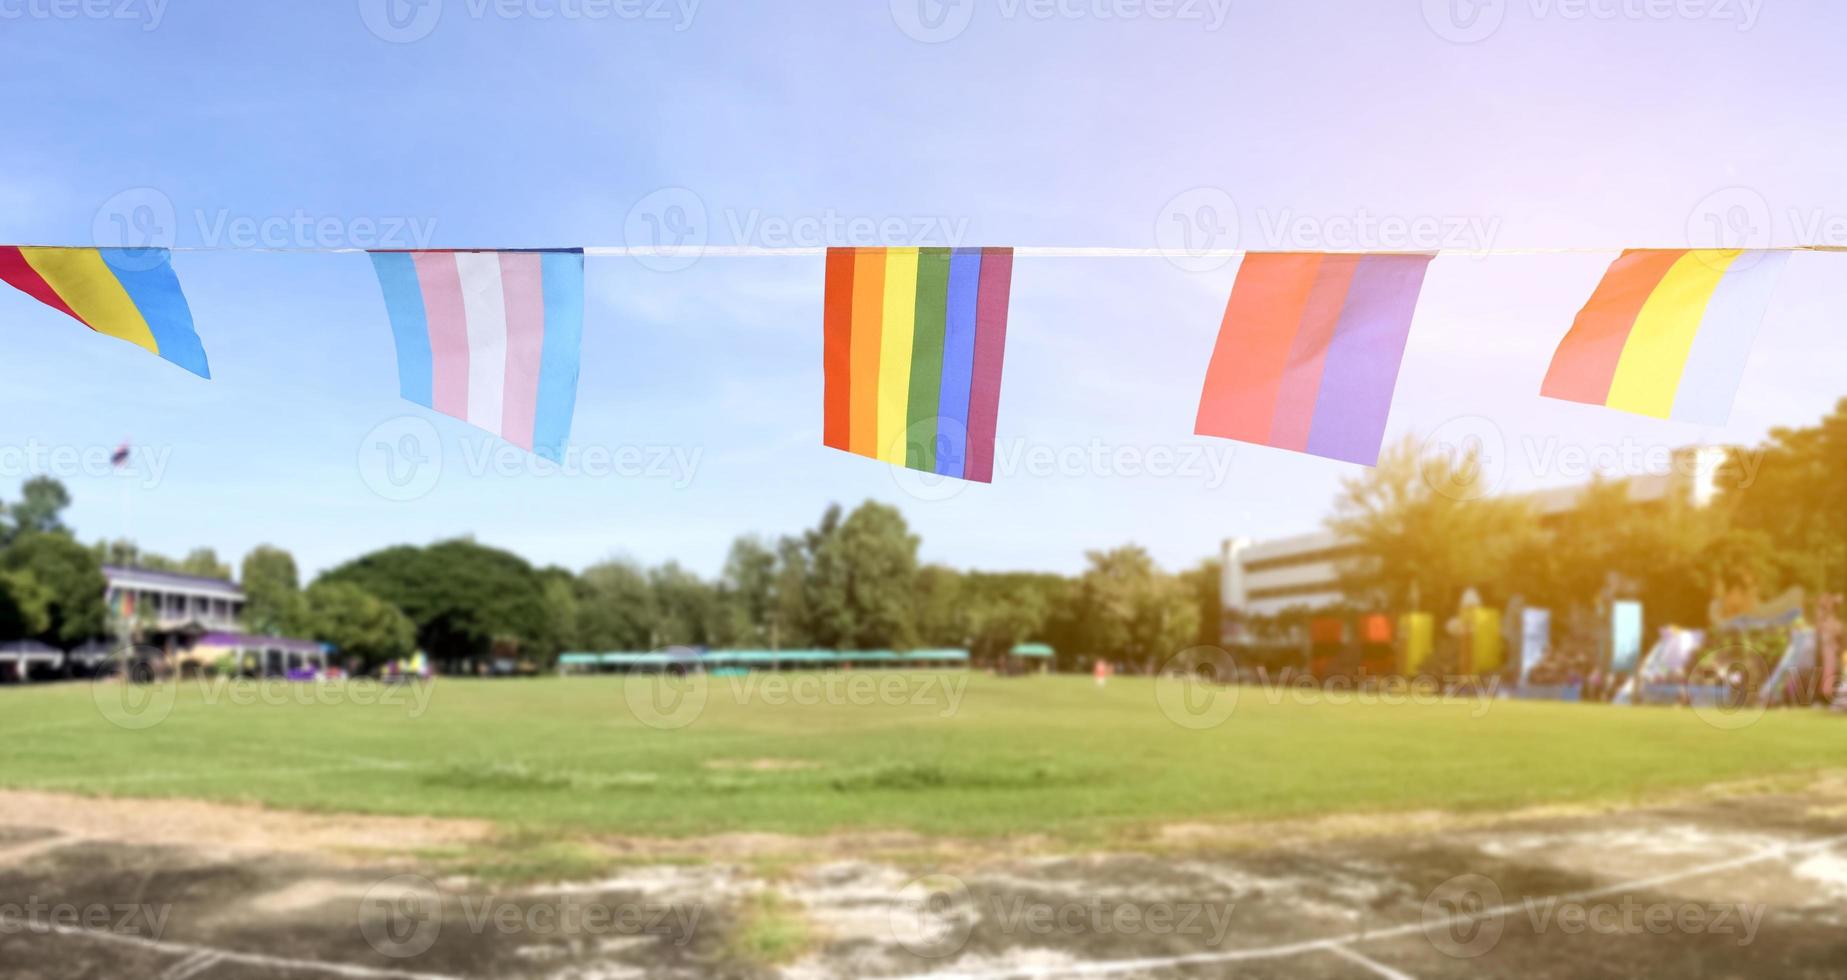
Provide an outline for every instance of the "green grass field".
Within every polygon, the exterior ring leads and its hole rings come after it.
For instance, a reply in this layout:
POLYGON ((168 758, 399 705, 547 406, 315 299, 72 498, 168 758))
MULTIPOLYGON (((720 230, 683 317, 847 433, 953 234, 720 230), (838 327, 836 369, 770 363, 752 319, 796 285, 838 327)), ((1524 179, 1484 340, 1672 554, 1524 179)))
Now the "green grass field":
POLYGON ((1359 811, 1502 808, 1545 802, 1620 799, 1722 781, 1847 766, 1844 721, 1811 711, 1771 712, 1736 730, 1720 730, 1688 710, 1458 700, 1433 704, 1306 703, 1245 687, 1224 723, 1197 731, 1177 724, 1158 706, 1154 681, 1121 677, 1101 692, 1086 678, 997 679, 978 674, 861 674, 830 697, 811 674, 809 697, 788 689, 791 678, 712 678, 696 721, 674 730, 638 722, 622 679, 438 680, 421 711, 411 689, 373 685, 270 687, 271 704, 255 699, 255 687, 211 689, 182 681, 164 720, 140 731, 119 727, 105 713, 121 714, 122 686, 81 683, 0 689, 0 786, 86 793, 246 801, 299 810, 486 818, 523 831, 674 835, 746 830, 793 832, 900 829, 967 837, 1041 832, 1072 842, 1103 839, 1169 821, 1231 820, 1359 811))

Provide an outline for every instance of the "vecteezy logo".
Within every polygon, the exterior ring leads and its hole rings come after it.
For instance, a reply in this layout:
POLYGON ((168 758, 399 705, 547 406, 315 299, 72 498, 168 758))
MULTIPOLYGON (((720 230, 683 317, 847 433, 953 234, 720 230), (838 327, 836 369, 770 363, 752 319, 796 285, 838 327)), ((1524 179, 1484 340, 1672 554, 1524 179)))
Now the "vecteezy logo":
POLYGON ((901 31, 914 40, 924 43, 939 43, 951 40, 961 35, 971 23, 976 0, 890 0, 890 9, 894 21, 901 31))
POLYGON ((369 31, 381 40, 391 43, 412 43, 426 38, 435 30, 442 16, 443 0, 359 0, 361 16, 369 31))
POLYGON ((124 651, 115 658, 120 668, 119 673, 100 672, 91 687, 93 702, 103 717, 116 726, 131 731, 146 730, 162 723, 173 711, 179 683, 171 678, 161 679, 155 674, 154 665, 164 657, 163 651, 148 646, 135 646, 124 651))
POLYGON ((421 498, 434 489, 442 473, 443 453, 440 438, 435 428, 428 420, 414 416, 399 416, 376 426, 362 439, 358 454, 358 468, 362 481, 377 495, 388 500, 405 502, 421 498))
POLYGON ((693 266, 702 255, 702 249, 709 241, 707 213, 703 199, 695 191, 682 187, 670 187, 654 191, 637 202, 627 215, 624 227, 625 242, 629 248, 641 250, 633 256, 643 267, 659 272, 677 272, 693 266), (655 249, 673 249, 673 252, 650 252, 655 249))
POLYGON ((1483 956, 1497 945, 1505 928, 1502 894, 1494 881, 1480 874, 1464 874, 1446 880, 1428 895, 1422 906, 1423 930, 1428 941, 1440 952, 1453 958, 1465 959, 1483 956))
MULTIPOLYGON (((1774 219, 1769 201, 1758 191, 1750 187, 1735 186, 1716 191, 1702 199, 1689 214, 1687 225, 1687 245, 1696 249, 1763 249, 1773 245, 1774 219)), ((1760 255, 1746 255, 1730 262, 1728 268, 1742 271, 1746 266, 1740 264, 1761 261, 1760 255)))
MULTIPOLYGON (((936 458, 941 459, 950 456, 966 461, 966 422, 943 416, 910 424, 898 438, 904 444, 891 447, 896 454, 905 454, 912 444, 933 443, 936 458)), ((889 468, 894 482, 901 491, 914 498, 925 501, 942 501, 958 496, 970 486, 970 481, 893 464, 889 468)))
POLYGON ((1471 44, 1487 39, 1499 29, 1506 17, 1506 0, 1423 0, 1423 14, 1428 25, 1434 33, 1445 40, 1459 44, 1471 44))
POLYGON ((425 953, 435 944, 442 930, 443 899, 441 893, 430 880, 417 875, 405 874, 388 878, 372 886, 361 899, 357 911, 361 934, 372 948, 382 955, 396 959, 414 957, 425 953))
POLYGON ((165 254, 136 251, 171 248, 176 242, 178 223, 174 203, 167 194, 153 187, 135 187, 116 193, 99 207, 93 218, 92 241, 100 248, 129 250, 109 254, 110 266, 123 271, 146 271, 166 262, 165 254))
POLYGON ((1155 681, 1154 695, 1159 708, 1175 725, 1194 730, 1205 730, 1223 724, 1235 710, 1238 698, 1236 661, 1224 650, 1214 647, 1200 646, 1182 651, 1164 663, 1155 681))
POLYGON ((663 730, 677 730, 692 724, 703 714, 709 695, 709 686, 706 673, 697 670, 682 672, 669 671, 625 678, 623 685, 624 700, 634 717, 648 727, 663 730))
POLYGON ((955 954, 965 946, 973 928, 970 894, 964 882, 952 875, 934 874, 915 879, 901 889, 889 913, 889 924, 893 938, 910 953, 923 958, 936 959, 955 954))
POLYGON ((1481 499, 1498 491, 1506 478, 1509 454, 1504 434, 1492 420, 1479 416, 1463 416, 1448 420, 1431 433, 1421 447, 1418 460, 1420 474, 1426 485, 1441 496, 1463 501, 1481 499))
POLYGON ((1157 247, 1169 262, 1186 272, 1210 272, 1227 264, 1231 257, 1226 251, 1237 247, 1240 236, 1239 212, 1235 202, 1227 192, 1219 188, 1201 187, 1185 191, 1171 198, 1157 216, 1154 232, 1157 247))

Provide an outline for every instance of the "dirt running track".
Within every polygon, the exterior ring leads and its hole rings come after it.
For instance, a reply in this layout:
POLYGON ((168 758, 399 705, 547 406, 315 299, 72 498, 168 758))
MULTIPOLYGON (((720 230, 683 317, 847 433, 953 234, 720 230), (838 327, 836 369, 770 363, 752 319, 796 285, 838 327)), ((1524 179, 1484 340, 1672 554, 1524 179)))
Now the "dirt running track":
POLYGON ((971 858, 902 867, 843 848, 831 860, 791 867, 749 859, 625 866, 604 881, 502 889, 426 876, 407 858, 362 858, 330 849, 313 822, 412 848, 480 837, 481 826, 284 815, 199 804, 91 800, 0 792, 0 976, 11 978, 453 977, 612 978, 736 976, 1195 977, 1847 977, 1847 794, 1835 789, 1725 799, 1608 814, 1516 819, 1494 825, 1259 846, 1213 847, 1209 833, 1180 849, 1151 854, 971 858), (749 951, 765 907, 811 936, 769 955, 749 951))

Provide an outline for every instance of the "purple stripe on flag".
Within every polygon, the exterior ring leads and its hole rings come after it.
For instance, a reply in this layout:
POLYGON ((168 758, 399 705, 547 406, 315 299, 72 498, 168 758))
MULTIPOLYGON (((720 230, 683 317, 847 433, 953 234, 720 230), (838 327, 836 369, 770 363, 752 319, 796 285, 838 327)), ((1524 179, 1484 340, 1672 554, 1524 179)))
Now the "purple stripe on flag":
POLYGON ((998 408, 1008 320, 1013 253, 1012 248, 985 248, 978 276, 977 320, 970 393, 964 478, 975 482, 992 483, 998 408))
POLYGON ((1372 466, 1377 462, 1410 327, 1430 255, 1367 255, 1355 271, 1345 306, 1328 348, 1307 449, 1311 454, 1372 466))

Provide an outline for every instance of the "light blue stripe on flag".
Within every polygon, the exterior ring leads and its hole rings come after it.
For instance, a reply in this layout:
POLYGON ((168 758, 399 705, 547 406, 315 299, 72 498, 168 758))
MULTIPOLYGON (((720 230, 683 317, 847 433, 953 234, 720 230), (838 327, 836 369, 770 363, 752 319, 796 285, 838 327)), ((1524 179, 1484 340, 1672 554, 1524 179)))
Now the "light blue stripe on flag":
POLYGON ((544 252, 542 266, 545 324, 533 437, 533 453, 554 462, 561 462, 572 424, 580 365, 580 354, 584 307, 584 257, 581 250, 544 252))
POLYGON ((967 445, 967 432, 976 332, 982 250, 978 248, 959 249, 951 253, 945 321, 945 331, 939 407, 938 438, 935 473, 963 479, 967 445))
POLYGON ((1677 421, 1716 427, 1727 425, 1759 327, 1765 317, 1789 252, 1748 251, 1736 258, 1720 281, 1704 313, 1681 376, 1670 418, 1677 421))
POLYGON ((404 399, 432 408, 433 366, 424 299, 412 254, 405 252, 371 252, 371 258, 380 281, 395 341, 401 395, 404 399))
POLYGON ((143 317, 158 348, 159 356, 203 378, 211 377, 205 352, 195 329, 193 318, 177 277, 172 270, 170 252, 159 248, 101 248, 98 252, 143 317))

